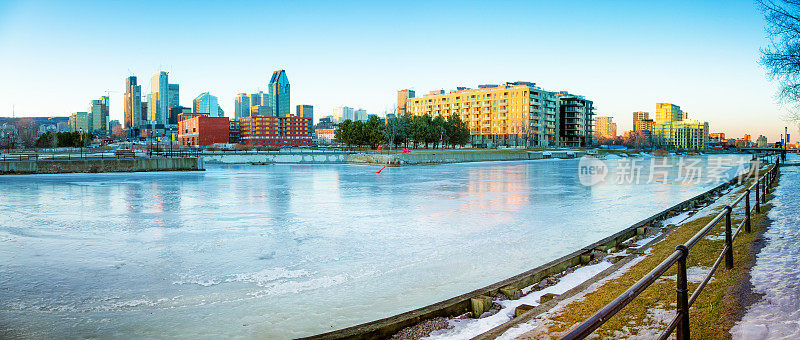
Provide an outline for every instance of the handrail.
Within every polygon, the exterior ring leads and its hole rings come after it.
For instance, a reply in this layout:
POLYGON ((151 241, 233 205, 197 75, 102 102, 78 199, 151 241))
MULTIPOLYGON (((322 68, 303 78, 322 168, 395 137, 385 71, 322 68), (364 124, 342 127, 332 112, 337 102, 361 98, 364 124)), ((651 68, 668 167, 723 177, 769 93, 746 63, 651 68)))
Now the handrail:
POLYGON ((742 229, 750 233, 751 212, 760 213, 760 203, 766 203, 767 187, 773 185, 779 173, 779 162, 777 158, 774 163, 762 173, 760 169, 756 169, 756 176, 752 184, 746 188, 746 193, 736 199, 684 244, 678 245, 676 250, 637 282, 616 298, 583 322, 569 331, 560 339, 583 339, 596 330, 627 305, 660 277, 676 263, 678 267, 676 282, 677 301, 676 306, 676 315, 667 328, 658 338, 663 339, 667 338, 677 329, 677 340, 690 339, 689 316, 689 308, 696 300, 709 281, 720 264, 725 261, 727 270, 733 269, 733 241, 742 229), (689 298, 687 294, 686 258, 690 249, 723 219, 725 217, 725 246, 710 270, 689 298), (731 215, 733 208, 739 204, 745 199, 745 218, 739 225, 734 233, 731 229, 731 215), (756 203, 754 208, 750 206, 750 195, 754 190, 756 195, 756 203))

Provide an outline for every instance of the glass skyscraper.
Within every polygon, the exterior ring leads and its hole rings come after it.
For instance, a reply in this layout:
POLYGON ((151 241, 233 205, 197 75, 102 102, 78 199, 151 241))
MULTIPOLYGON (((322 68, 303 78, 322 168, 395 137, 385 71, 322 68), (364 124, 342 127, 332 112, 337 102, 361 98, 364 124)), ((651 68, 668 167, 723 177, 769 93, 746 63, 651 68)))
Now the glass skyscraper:
POLYGON ((273 116, 286 117, 290 115, 290 85, 285 70, 281 69, 273 72, 269 85, 269 104, 273 116))

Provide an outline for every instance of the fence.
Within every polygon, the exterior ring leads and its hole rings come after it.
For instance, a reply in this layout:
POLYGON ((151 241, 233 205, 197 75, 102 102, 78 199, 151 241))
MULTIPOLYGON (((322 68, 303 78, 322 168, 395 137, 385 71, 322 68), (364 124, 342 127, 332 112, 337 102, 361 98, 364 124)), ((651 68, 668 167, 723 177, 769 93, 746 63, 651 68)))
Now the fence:
POLYGON ((95 159, 105 159, 136 158, 137 154, 149 157, 172 158, 198 157, 202 152, 197 149, 169 149, 141 150, 138 153, 133 150, 95 150, 74 148, 76 149, 62 149, 49 151, 43 150, 21 151, 13 153, 8 153, 0 155, 0 161, 29 161, 52 160, 95 159))
POLYGON ((674 252, 646 275, 627 290, 589 318, 561 338, 564 339, 584 339, 602 325, 644 291, 674 265, 677 264, 677 277, 676 290, 677 294, 676 315, 664 332, 660 335, 659 339, 667 339, 677 328, 677 340, 690 339, 689 314, 689 309, 707 284, 723 260, 727 269, 733 268, 733 241, 743 228, 746 233, 751 233, 751 212, 761 213, 761 203, 766 203, 768 188, 774 184, 779 174, 779 162, 777 158, 774 164, 766 170, 765 174, 757 173, 754 183, 747 188, 744 194, 739 197, 722 211, 688 241, 684 244, 677 246, 674 252), (686 259, 692 247, 724 218, 725 222, 725 245, 722 251, 706 276, 692 294, 688 295, 686 259), (732 231, 731 220, 732 209, 744 200, 745 204, 744 209, 745 217, 734 232, 732 231), (751 210, 751 195, 755 191, 755 204, 751 210))

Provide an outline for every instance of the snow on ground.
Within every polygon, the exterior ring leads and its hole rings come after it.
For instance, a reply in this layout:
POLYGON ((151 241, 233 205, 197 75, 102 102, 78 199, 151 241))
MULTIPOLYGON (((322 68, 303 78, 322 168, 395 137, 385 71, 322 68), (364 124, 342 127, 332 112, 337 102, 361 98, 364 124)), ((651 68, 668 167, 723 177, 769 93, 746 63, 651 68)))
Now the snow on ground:
MULTIPOLYGON (((687 267, 686 273, 687 271, 687 281, 691 283, 699 283, 703 281, 703 280, 708 274, 711 268, 712 267, 698 266, 687 267)), ((661 279, 667 279, 675 281, 677 280, 677 273, 676 275, 666 276, 662 276, 661 279)), ((715 280, 712 276, 710 282, 713 282, 715 280)))
POLYGON ((545 288, 541 290, 532 292, 516 300, 495 301, 502 306, 502 309, 495 314, 487 317, 476 319, 452 319, 448 321, 453 328, 436 331, 425 339, 437 340, 442 339, 465 339, 474 337, 483 333, 510 320, 514 317, 515 308, 523 304, 534 306, 540 305, 539 300, 542 295, 549 293, 562 294, 588 280, 612 265, 609 261, 604 261, 596 264, 584 266, 578 268, 561 278, 557 284, 545 288))
POLYGON ((800 169, 796 167, 786 167, 782 169, 782 176, 772 201, 774 207, 769 211, 770 225, 764 234, 766 244, 757 255, 755 265, 751 271, 751 281, 756 293, 765 294, 762 298, 748 309, 742 320, 731 329, 732 339, 800 339, 800 216, 797 212, 797 207, 800 203, 800 169))
POLYGON ((678 225, 680 224, 691 216, 693 212, 691 211, 686 211, 679 214, 666 219, 662 221, 662 225, 667 226, 672 224, 673 225, 678 225))
POLYGON ((617 271, 594 283, 581 292, 560 302, 554 307, 545 313, 538 317, 525 323, 519 325, 508 330, 496 339, 505 340, 514 339, 541 326, 548 320, 548 316, 556 313, 566 306, 573 302, 584 298, 584 296, 595 291, 604 285, 608 281, 618 278, 639 262, 645 258, 645 256, 639 256, 622 266, 617 271))
MULTIPOLYGON (((555 307, 541 316, 526 323, 517 326, 506 331, 498 340, 514 339, 520 336, 546 324, 549 315, 555 314, 562 308, 574 301, 582 299, 586 295, 598 289, 608 281, 617 278, 626 272, 633 266, 645 258, 645 256, 640 256, 626 264, 613 274, 591 285, 585 290, 568 299, 563 300, 555 307)), ((717 209, 726 205, 734 201, 738 197, 735 195, 729 195, 736 187, 731 187, 722 191, 720 196, 715 198, 714 202, 696 212, 687 211, 667 219, 662 222, 663 225, 675 224, 678 225, 690 222, 711 214, 717 209)), ((710 267, 695 266, 687 268, 687 279, 691 282, 701 282, 710 269, 710 267)), ((654 319, 670 319, 669 316, 670 311, 674 317, 674 311, 664 310, 659 307, 650 310, 654 319)), ((638 240, 634 244, 635 247, 641 247, 659 236, 655 235, 638 240)), ((647 333, 647 329, 641 329, 640 331, 647 333)))

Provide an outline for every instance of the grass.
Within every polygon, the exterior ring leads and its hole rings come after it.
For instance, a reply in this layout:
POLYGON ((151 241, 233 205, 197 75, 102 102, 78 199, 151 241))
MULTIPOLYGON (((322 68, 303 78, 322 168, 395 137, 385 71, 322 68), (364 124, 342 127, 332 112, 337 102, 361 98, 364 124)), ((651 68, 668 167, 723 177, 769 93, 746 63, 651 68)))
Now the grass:
MULTIPOLYGON (((754 250, 766 225, 766 213, 771 206, 764 204, 761 208, 761 214, 752 214, 752 233, 741 231, 734 241, 734 269, 726 270, 723 262, 714 274, 714 279, 704 289, 690 309, 691 337, 703 339, 730 339, 729 330, 738 319, 744 303, 739 292, 743 284, 748 284, 749 270, 755 258, 754 250)), ((586 319, 622 293, 645 275, 673 252, 676 246, 685 242, 706 225, 722 208, 711 214, 685 224, 673 230, 660 242, 654 245, 650 254, 619 277, 609 281, 595 291, 586 295, 582 300, 572 302, 551 318, 550 334, 560 334, 586 319)), ((674 312, 675 306, 675 281, 662 277, 597 330, 593 333, 601 338, 618 337, 623 334, 636 335, 642 328, 661 334, 671 320, 659 320, 648 313, 655 307, 674 312)), ((695 266, 711 267, 724 247, 724 239, 712 240, 704 238, 691 249, 687 258, 687 268, 695 266)), ((707 234, 712 235, 724 235, 724 219, 707 234)), ((676 275, 676 268, 674 264, 665 275, 676 275)), ((690 282, 690 296, 699 284, 690 282)), ((734 207, 734 212, 743 210, 744 202, 734 207)), ((733 232, 740 220, 732 219, 733 232)), ((741 188, 732 195, 739 195, 745 191, 741 188)))

